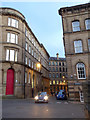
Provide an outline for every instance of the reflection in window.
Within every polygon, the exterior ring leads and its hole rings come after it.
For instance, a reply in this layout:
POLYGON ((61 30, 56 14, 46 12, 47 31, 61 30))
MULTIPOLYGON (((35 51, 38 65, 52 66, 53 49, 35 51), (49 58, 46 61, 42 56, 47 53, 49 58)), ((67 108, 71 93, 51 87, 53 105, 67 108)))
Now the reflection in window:
POLYGON ((25 72, 25 83, 27 83, 27 72, 25 72))
POLYGON ((82 41, 80 40, 76 41, 74 41, 74 43, 75 53, 82 53, 83 52, 82 47, 82 41))
POLYGON ((18 20, 12 18, 8 18, 8 26, 10 26, 18 28, 18 20))
POLYGON ((74 33, 76 31, 80 31, 80 26, 79 21, 76 21, 72 22, 72 26, 74 33))
POLYGON ((90 39, 88 39, 88 43, 89 53, 90 51, 90 39))
POLYGON ((29 68, 31 65, 31 60, 29 58, 29 68))
POLYGON ((27 51, 27 41, 25 44, 25 48, 27 51))
POLYGON ((77 71, 78 79, 85 79, 86 78, 85 65, 83 63, 79 63, 75 66, 77 67, 77 71))
POLYGON ((7 33, 7 42, 14 43, 18 44, 18 35, 11 33, 7 33))
POLYGON ((27 55, 25 58, 25 63, 27 66, 27 55))
POLYGON ((86 30, 90 29, 90 19, 86 19, 85 22, 86 30))
POLYGON ((15 50, 11 50, 7 49, 6 52, 6 60, 9 61, 9 60, 12 61, 17 61, 17 51, 15 50))

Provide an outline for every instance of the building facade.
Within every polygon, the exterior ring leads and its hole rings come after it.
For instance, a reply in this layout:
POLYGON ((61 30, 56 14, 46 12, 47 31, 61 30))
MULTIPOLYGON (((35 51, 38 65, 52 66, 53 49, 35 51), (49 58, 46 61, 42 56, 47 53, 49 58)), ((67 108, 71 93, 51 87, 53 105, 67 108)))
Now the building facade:
POLYGON ((84 4, 70 7, 60 8, 59 11, 59 15, 63 16, 62 17, 63 31, 63 39, 64 43, 65 51, 66 58, 68 71, 67 70, 68 76, 68 80, 69 98, 72 100, 80 100, 80 93, 83 92, 82 89, 82 82, 84 82, 88 80, 90 80, 90 18, 89 14, 90 10, 90 3, 86 3, 88 4, 84 4))
POLYGON ((66 59, 64 58, 60 58, 59 59, 58 54, 57 52, 57 57, 50 57, 49 60, 49 68, 50 74, 49 72, 50 84, 50 92, 53 93, 58 92, 62 89, 64 89, 68 94, 67 81, 67 68, 66 59))
POLYGON ((11 8, 0 8, 0 23, 1 21, 0 28, 0 32, 1 30, 0 37, 0 50, 2 54, 1 53, 0 62, 0 69, 1 77, 0 82, 2 85, 2 95, 4 96, 9 95, 13 95, 20 98, 33 97, 40 91, 48 91, 48 93, 50 88, 49 83, 49 66, 48 68, 49 60, 49 55, 45 48, 44 48, 43 44, 40 44, 36 37, 28 25, 23 14, 16 10, 11 8))

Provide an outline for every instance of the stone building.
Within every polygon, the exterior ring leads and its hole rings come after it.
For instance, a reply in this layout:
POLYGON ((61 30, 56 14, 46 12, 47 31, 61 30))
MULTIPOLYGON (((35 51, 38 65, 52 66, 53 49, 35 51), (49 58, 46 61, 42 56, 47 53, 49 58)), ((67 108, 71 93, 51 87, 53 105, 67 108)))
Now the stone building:
POLYGON ((80 94, 82 91, 82 82, 84 82, 88 80, 90 80, 90 18, 89 14, 90 10, 90 3, 86 3, 88 4, 83 4, 75 6, 69 7, 60 8, 59 11, 59 15, 63 16, 62 17, 63 31, 63 38, 65 50, 66 59, 67 63, 67 67, 68 71, 67 70, 68 76, 68 82, 69 96, 71 100, 79 100, 80 96, 80 94))
POLYGON ((50 74, 49 72, 50 84, 50 92, 53 93, 51 92, 55 93, 56 91, 59 92, 59 90, 63 89, 67 92, 68 92, 67 85, 67 70, 66 59, 64 58, 60 58, 58 55, 60 54, 57 53, 57 57, 50 57, 49 60, 49 68, 50 74))
POLYGON ((1 74, 0 79, 1 77, 0 82, 2 85, 2 95, 4 96, 8 95, 12 95, 20 98, 33 97, 35 96, 37 92, 42 91, 48 91, 48 93, 50 88, 49 83, 49 69, 48 65, 49 61, 49 55, 45 48, 44 48, 43 44, 40 44, 36 37, 28 25, 23 14, 16 10, 11 8, 0 8, 0 32, 0 48, 1 53, 0 62, 0 72, 1 74))

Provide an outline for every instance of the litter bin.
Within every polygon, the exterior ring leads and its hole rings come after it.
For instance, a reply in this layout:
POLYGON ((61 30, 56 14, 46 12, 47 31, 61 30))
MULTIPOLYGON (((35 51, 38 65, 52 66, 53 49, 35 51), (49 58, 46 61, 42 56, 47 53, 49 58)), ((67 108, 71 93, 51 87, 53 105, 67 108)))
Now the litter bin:
POLYGON ((86 118, 90 118, 90 81, 88 81, 83 83, 82 82, 82 86, 84 98, 84 102, 85 112, 86 118))

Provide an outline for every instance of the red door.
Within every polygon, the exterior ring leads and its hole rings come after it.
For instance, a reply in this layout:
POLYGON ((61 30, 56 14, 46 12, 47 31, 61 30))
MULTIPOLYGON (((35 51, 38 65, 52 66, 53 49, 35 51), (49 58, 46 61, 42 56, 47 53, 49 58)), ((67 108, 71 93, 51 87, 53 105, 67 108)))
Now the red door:
POLYGON ((14 70, 12 69, 8 69, 7 74, 6 89, 6 95, 13 95, 14 91, 14 70))

